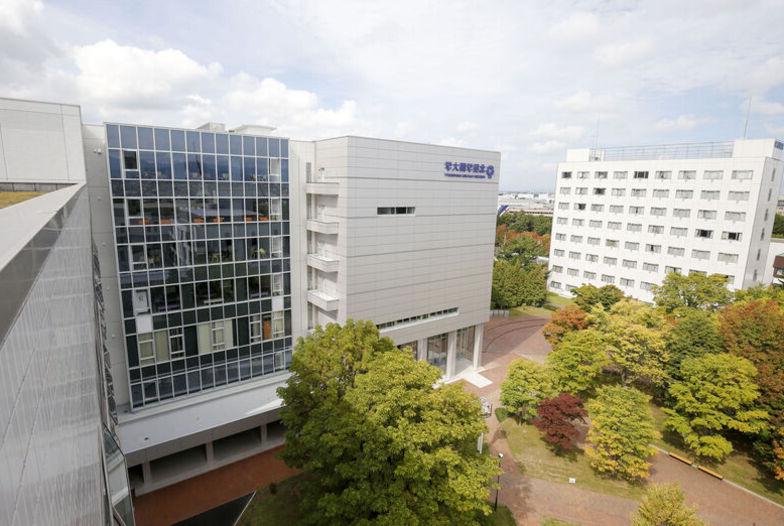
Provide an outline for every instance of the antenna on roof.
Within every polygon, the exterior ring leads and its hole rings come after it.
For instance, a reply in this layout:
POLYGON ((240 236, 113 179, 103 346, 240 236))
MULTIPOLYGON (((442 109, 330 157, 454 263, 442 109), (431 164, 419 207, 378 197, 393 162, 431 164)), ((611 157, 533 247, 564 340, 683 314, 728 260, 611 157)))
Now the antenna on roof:
POLYGON ((750 94, 747 109, 746 117, 744 126, 743 139, 746 139, 747 135, 747 131, 752 100, 752 96, 750 94))
POLYGON ((597 113, 596 124, 594 139, 594 149, 598 149, 599 126, 600 122, 600 115, 601 114, 597 113))

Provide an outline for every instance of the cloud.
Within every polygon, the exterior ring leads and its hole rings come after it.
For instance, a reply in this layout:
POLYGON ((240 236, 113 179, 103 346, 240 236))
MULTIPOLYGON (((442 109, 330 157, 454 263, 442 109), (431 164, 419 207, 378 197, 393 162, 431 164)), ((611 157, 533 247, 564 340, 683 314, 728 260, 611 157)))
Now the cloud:
POLYGON ((669 118, 664 118, 657 121, 654 126, 656 130, 663 131, 688 130, 694 128, 700 122, 692 115, 681 115, 673 119, 669 118))
POLYGON ((598 95, 586 90, 580 90, 570 95, 556 99, 552 102, 556 109, 574 112, 591 112, 606 111, 617 108, 617 104, 613 97, 608 95, 598 95))
POLYGON ((600 64, 609 67, 619 67, 633 62, 637 62, 652 55, 654 48, 653 41, 648 38, 639 38, 619 43, 608 44, 600 46, 595 53, 595 57, 600 64))
POLYGON ((467 121, 463 121, 458 124, 456 128, 458 132, 463 133, 474 132, 478 129, 478 125, 474 122, 467 121))
POLYGON ((582 126, 570 125, 561 126, 555 123, 550 122, 539 125, 531 134, 532 136, 559 140, 575 140, 580 138, 584 135, 585 131, 582 126))
POLYGON ((21 35, 27 32, 29 21, 42 11, 44 7, 42 2, 38 0, 2 0, 0 3, 0 30, 6 30, 17 35, 21 35))
POLYGON ((595 14, 586 12, 579 12, 571 15, 552 26, 549 31, 549 35, 555 42, 583 43, 599 34, 600 26, 598 18, 595 14))
POLYGON ((559 152, 563 152, 566 148, 566 144, 562 142, 554 140, 548 140, 550 141, 536 142, 530 145, 530 150, 538 154, 549 154, 559 152))
MULTIPOLYGON (((751 111, 758 114, 769 115, 779 115, 784 114, 784 103, 776 101, 769 101, 764 99, 760 100, 755 100, 753 99, 751 103, 751 111)), ((745 112, 748 107, 748 102, 744 101, 742 105, 742 110, 745 112)))

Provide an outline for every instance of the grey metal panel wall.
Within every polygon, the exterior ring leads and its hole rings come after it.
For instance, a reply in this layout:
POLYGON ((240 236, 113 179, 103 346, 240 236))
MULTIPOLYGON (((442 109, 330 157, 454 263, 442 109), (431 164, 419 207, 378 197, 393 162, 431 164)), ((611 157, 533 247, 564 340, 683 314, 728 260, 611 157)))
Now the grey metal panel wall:
MULTIPOLYGON (((49 222, 47 238, 54 241, 42 267, 29 266, 29 273, 38 273, 2 341, 0 349, 0 443, 0 524, 17 525, 44 524, 102 524, 103 516, 100 417, 98 403, 89 207, 86 193, 83 189, 72 199, 70 211, 63 214, 60 222, 49 222)), ((19 293, 26 288, 0 281, 0 294, 19 293)), ((19 274, 18 279, 31 279, 19 274)))

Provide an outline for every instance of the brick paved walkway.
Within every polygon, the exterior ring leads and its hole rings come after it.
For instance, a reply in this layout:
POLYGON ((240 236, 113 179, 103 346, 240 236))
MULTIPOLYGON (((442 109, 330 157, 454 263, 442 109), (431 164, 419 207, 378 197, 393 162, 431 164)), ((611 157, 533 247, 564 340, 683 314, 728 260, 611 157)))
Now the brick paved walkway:
MULTIPOLYGON (((499 429, 497 419, 493 415, 488 419, 490 448, 493 453, 504 452, 500 500, 511 509, 520 526, 538 526, 543 517, 553 517, 587 526, 620 526, 629 524, 629 516, 637 508, 637 502, 630 499, 601 494, 568 485, 523 476, 515 464, 507 443, 499 429)), ((657 454, 652 461, 651 480, 655 482, 678 482, 686 495, 687 502, 698 507, 701 516, 713 526, 784 526, 784 509, 695 470, 662 454, 657 454)), ((541 334, 541 327, 548 321, 543 318, 499 318, 490 321, 485 330, 485 350, 483 356, 485 371, 480 373, 494 383, 482 389, 466 384, 467 389, 488 399, 494 407, 498 407, 500 384, 511 361, 522 356, 542 363, 551 348, 541 334)))

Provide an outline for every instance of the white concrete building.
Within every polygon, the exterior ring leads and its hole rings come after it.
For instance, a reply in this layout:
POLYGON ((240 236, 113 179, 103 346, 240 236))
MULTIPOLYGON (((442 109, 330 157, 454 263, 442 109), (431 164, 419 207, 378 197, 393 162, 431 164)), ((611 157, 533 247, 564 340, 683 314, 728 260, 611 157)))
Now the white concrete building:
POLYGON ((565 162, 558 164, 553 229, 549 263, 549 290, 567 296, 572 288, 588 283, 598 286, 614 284, 629 295, 645 301, 652 301, 651 286, 661 283, 668 272, 726 274, 731 289, 748 287, 763 280, 776 205, 776 195, 782 180, 784 152, 782 142, 772 139, 758 140, 737 140, 733 142, 568 150, 565 162))

